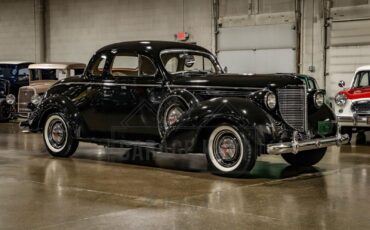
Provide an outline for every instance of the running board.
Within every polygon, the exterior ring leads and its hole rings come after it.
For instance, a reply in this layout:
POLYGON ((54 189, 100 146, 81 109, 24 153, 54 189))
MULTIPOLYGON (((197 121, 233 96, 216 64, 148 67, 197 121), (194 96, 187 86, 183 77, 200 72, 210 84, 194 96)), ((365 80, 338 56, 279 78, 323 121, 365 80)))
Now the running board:
POLYGON ((93 143, 105 145, 118 145, 122 147, 122 148, 127 147, 139 147, 155 149, 159 149, 160 145, 159 143, 153 142, 132 141, 126 140, 114 140, 110 139, 90 138, 79 138, 78 140, 80 141, 93 143))

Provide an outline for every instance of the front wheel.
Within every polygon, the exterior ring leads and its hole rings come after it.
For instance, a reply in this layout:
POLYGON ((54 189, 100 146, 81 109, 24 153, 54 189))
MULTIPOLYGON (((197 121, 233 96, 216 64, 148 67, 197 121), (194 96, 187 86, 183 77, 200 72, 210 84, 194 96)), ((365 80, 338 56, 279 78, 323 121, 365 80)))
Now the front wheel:
POLYGON ((286 154, 282 154, 283 159, 290 164, 294 166, 311 166, 316 164, 325 156, 327 149, 328 148, 324 148, 320 149, 317 149, 305 151, 300 152, 296 154, 290 153, 286 154))
POLYGON ((67 123, 64 115, 60 113, 55 113, 50 115, 49 115, 45 123, 43 133, 43 137, 46 147, 48 151, 52 156, 59 157, 68 157, 74 154, 78 146, 79 142, 74 138, 73 131, 68 123, 67 123))
POLYGON ((247 175, 254 166, 256 161, 256 153, 254 148, 250 141, 245 137, 244 133, 240 131, 237 127, 230 125, 226 124, 218 127, 213 130, 209 136, 207 144, 205 144, 205 150, 210 170, 215 174, 226 176, 231 176, 235 177, 247 175))

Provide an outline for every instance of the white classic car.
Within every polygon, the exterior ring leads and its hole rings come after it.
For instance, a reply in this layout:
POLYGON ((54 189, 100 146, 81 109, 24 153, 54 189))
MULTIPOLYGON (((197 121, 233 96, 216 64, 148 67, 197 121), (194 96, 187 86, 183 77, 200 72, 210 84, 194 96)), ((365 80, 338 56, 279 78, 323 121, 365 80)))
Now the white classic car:
MULTIPOLYGON (((342 126, 342 133, 347 133, 351 137, 353 132, 358 132, 362 133, 366 131, 370 130, 370 65, 361 67, 356 70, 355 75, 349 88, 343 90, 338 93, 335 98, 335 111, 338 119, 338 123, 342 126)), ((345 82, 340 80, 339 85, 341 88, 345 88, 345 82)))

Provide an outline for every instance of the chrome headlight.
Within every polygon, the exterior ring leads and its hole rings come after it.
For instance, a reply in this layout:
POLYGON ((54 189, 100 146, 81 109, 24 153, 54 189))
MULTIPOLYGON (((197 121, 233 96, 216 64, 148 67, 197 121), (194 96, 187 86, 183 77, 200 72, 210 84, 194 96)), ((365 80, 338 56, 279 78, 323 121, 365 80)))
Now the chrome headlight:
POLYGON ((266 93, 265 98, 265 105, 268 109, 273 110, 276 108, 277 104, 277 99, 276 95, 272 92, 270 91, 266 93))
POLYGON ((31 102, 31 103, 37 106, 38 105, 41 103, 42 97, 38 95, 34 95, 33 97, 32 95, 31 102))
POLYGON ((339 106, 344 106, 346 104, 348 99, 347 96, 346 96, 343 94, 339 94, 337 95, 336 95, 335 99, 335 103, 339 106))
POLYGON ((316 108, 320 108, 324 105, 325 97, 323 93, 319 92, 315 94, 314 95, 314 104, 316 108))
POLYGON ((16 97, 14 95, 10 94, 6 96, 6 103, 10 105, 14 105, 16 100, 16 97))

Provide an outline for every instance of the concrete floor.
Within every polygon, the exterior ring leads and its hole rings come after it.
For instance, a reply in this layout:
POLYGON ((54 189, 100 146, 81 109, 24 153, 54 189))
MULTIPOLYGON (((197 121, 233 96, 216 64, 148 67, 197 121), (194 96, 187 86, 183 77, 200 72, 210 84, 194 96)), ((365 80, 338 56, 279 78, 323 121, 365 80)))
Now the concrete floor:
POLYGON ((359 145, 355 143, 338 148, 334 147, 330 149, 324 160, 314 167, 295 169, 290 167, 277 156, 265 156, 260 158, 250 177, 241 179, 224 178, 207 173, 205 159, 199 156, 179 157, 157 154, 151 159, 134 164, 125 163, 122 151, 104 149, 95 145, 82 144, 75 155, 70 159, 54 159, 46 153, 40 134, 24 134, 19 131, 17 124, 0 124, 0 229, 280 229, 284 228, 297 229, 370 229, 370 143, 359 145))

